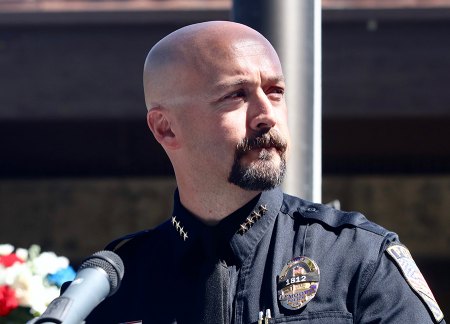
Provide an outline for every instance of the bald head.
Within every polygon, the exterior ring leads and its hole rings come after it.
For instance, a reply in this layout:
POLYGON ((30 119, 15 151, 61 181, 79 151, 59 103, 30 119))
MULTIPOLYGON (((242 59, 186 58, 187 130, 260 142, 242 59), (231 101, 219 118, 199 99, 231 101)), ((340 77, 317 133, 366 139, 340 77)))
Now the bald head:
POLYGON ((231 22, 217 21, 191 25, 177 30, 160 41, 149 51, 144 70, 144 83, 146 103, 148 108, 147 122, 155 138, 163 147, 172 163, 182 203, 195 214, 213 218, 225 216, 252 198, 259 190, 266 190, 278 185, 283 176, 288 138, 287 119, 287 109, 285 99, 285 83, 279 59, 271 44, 260 34, 247 26, 231 22), (260 143, 245 145, 245 152, 239 153, 241 143, 260 143), (210 207, 218 203, 223 211, 216 214, 218 209, 210 207), (234 205, 229 200, 236 200, 234 205))
POLYGON ((183 102, 183 98, 193 95, 192 91, 206 76, 213 77, 216 70, 220 68, 221 61, 225 60, 231 55, 239 55, 239 51, 251 47, 257 55, 264 51, 269 52, 279 63, 278 58, 272 46, 261 34, 245 25, 226 21, 213 21, 190 25, 182 28, 170 34, 157 43, 150 51, 147 57, 144 68, 144 88, 146 104, 148 109, 156 107, 175 107, 183 102))

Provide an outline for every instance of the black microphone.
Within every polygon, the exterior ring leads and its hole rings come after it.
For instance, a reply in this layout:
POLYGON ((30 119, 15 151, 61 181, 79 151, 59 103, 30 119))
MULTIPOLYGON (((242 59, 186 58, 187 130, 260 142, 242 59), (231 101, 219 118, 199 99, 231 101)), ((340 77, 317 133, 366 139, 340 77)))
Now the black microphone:
POLYGON ((79 269, 75 278, 62 295, 51 302, 42 316, 29 322, 31 324, 42 324, 59 323, 68 324, 81 324, 91 311, 106 298, 114 294, 118 289, 124 274, 124 266, 120 257, 114 252, 105 250, 97 252, 84 260, 79 269))

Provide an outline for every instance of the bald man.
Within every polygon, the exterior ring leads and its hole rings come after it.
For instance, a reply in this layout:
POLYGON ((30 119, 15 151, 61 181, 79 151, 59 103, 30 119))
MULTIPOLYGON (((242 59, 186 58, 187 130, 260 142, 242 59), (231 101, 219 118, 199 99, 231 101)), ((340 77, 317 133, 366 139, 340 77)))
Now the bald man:
POLYGON ((283 72, 276 51, 262 35, 248 27, 233 22, 208 22, 184 27, 167 36, 154 46, 149 53, 144 67, 144 85, 148 125, 155 138, 165 150, 173 166, 177 183, 172 217, 158 227, 121 238, 107 246, 120 255, 125 265, 125 276, 119 291, 100 305, 88 319, 88 323, 369 323, 444 323, 443 316, 431 292, 406 247, 400 244, 397 235, 369 221, 360 213, 347 213, 284 194, 278 187, 283 180, 290 141, 288 131, 283 72))

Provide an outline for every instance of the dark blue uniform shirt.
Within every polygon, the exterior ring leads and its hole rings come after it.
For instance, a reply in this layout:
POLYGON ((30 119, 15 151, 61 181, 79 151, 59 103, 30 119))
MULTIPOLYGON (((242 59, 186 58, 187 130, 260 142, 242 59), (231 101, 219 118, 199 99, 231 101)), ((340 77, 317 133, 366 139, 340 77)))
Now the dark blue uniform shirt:
POLYGON ((271 316, 267 323, 429 323, 444 322, 443 316, 433 298, 421 280, 419 270, 411 265, 412 259, 406 259, 406 265, 387 252, 388 246, 400 246, 397 235, 369 221, 360 213, 339 211, 324 205, 311 203, 282 193, 279 188, 263 193, 214 227, 206 226, 189 213, 180 203, 178 193, 175 193, 173 217, 156 228, 127 236, 111 243, 108 247, 120 255, 125 264, 125 275, 118 292, 101 303, 88 318, 86 323, 121 323, 140 321, 144 323, 189 323, 212 322, 200 314, 204 301, 204 292, 211 283, 208 278, 211 269, 205 260, 217 258, 225 274, 218 285, 211 285, 218 294, 206 298, 217 299, 217 316, 230 323, 258 323, 260 311, 270 310, 271 316), (278 296, 278 278, 284 266, 298 256, 304 256, 314 261, 320 269, 320 280, 316 295, 304 306, 294 310, 285 308, 280 302, 278 296), (427 295, 421 298, 420 290, 427 295), (413 284, 409 284, 406 279, 412 280, 413 284))

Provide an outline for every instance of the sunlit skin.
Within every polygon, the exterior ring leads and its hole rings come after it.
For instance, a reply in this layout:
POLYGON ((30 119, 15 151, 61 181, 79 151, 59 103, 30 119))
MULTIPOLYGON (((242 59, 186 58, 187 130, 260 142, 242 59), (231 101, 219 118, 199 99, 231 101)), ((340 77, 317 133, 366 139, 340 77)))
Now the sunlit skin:
MULTIPOLYGON (((167 153, 173 165, 182 204, 197 217, 207 224, 215 224, 256 196, 260 191, 244 190, 228 181, 237 145, 242 139, 263 131, 273 130, 288 142, 287 115, 284 78, 277 54, 265 38, 246 26, 229 22, 209 22, 189 26, 175 32, 160 41, 150 52, 144 68, 144 87, 148 111, 147 120, 151 131, 167 153)), ((262 168, 271 167, 278 168, 281 162, 280 153, 277 149, 272 147, 248 151, 239 162, 244 165, 258 165, 262 168)))

